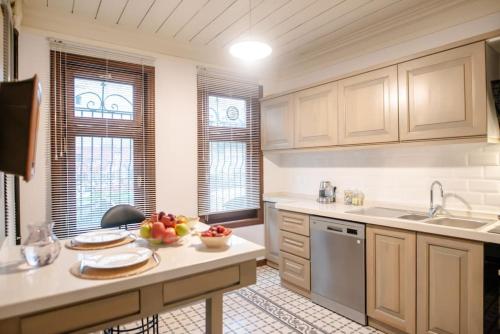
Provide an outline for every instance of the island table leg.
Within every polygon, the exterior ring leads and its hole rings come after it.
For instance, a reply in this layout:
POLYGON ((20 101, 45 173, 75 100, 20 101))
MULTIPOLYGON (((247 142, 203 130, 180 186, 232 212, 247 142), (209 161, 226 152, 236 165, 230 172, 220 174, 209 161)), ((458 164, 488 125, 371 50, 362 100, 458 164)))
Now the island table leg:
POLYGON ((223 334, 223 293, 217 294, 206 300, 206 333, 211 334, 223 334))

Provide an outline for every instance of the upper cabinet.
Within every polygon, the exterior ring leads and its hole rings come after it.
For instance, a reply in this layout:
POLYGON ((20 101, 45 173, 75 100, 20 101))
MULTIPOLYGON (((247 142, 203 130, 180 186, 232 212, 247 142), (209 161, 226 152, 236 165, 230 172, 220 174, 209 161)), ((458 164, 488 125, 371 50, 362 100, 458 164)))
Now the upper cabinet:
POLYGON ((486 108, 485 47, 483 41, 406 62, 398 64, 400 139, 404 140, 415 140, 472 136, 486 134, 486 108))
POLYGON ((361 144, 398 141, 399 137, 398 132, 398 107, 397 74, 397 65, 380 69, 345 79, 339 81, 339 144, 361 144))
POLYGON ((299 92, 294 95, 295 147, 299 148, 304 147, 329 146, 337 144, 337 82, 331 84, 323 85, 299 92))
POLYGON ((262 102, 261 109, 261 145, 263 150, 278 149, 287 149, 293 147, 293 133, 294 129, 293 110, 293 95, 286 95, 280 97, 268 100, 262 102))
POLYGON ((360 145, 443 139, 481 138, 489 142, 500 142, 500 118, 497 114, 490 81, 499 79, 498 68, 500 60, 500 53, 485 42, 481 41, 371 71, 275 98, 262 101, 262 146, 264 150, 320 147, 342 145, 360 145))

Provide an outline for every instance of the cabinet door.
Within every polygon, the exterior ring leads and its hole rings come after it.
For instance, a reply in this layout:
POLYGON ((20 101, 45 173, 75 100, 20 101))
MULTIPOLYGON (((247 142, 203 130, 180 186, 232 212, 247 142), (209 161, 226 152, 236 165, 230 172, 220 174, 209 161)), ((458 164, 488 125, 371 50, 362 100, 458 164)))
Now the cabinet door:
POLYGON ((398 102, 397 79, 397 66, 393 66, 380 69, 345 79, 339 82, 339 144, 362 144, 384 142, 398 141, 399 137, 398 130, 398 102))
POLYGON ((469 334, 482 333, 483 329, 483 244, 479 242, 461 240, 423 234, 418 234, 417 239, 417 330, 419 334, 469 334))
POLYGON ((261 105, 261 143, 263 150, 278 149, 285 149, 293 147, 293 122, 293 95, 287 95, 269 100, 263 101, 261 105))
POLYGON ((337 144, 337 83, 332 83, 304 90, 296 93, 294 98, 295 116, 295 147, 304 147, 327 146, 337 144))
POLYGON ((266 251, 266 260, 279 264, 280 243, 278 209, 275 208, 275 204, 273 203, 266 202, 264 208, 265 239, 266 251))
POLYGON ((286 211, 279 210, 279 225, 280 229, 286 231, 306 236, 310 236, 310 222, 309 215, 301 213, 286 211))
POLYGON ((310 239, 309 237, 285 231, 280 231, 280 241, 279 243, 280 249, 286 252, 302 257, 306 259, 310 259, 310 239))
POLYGON ((398 67, 400 130, 400 140, 414 140, 470 136, 486 134, 486 106, 485 51, 484 43, 480 42, 402 63, 398 67))
POLYGON ((280 259, 280 267, 279 265, 280 275, 281 279, 296 286, 306 291, 310 291, 310 278, 311 274, 310 269, 310 261, 294 255, 282 251, 280 259))
POLYGON ((367 271, 367 313, 369 317, 406 333, 416 333, 416 298, 415 294, 416 282, 416 233, 414 232, 381 227, 368 226, 366 230, 366 249, 367 255, 366 259, 367 271))

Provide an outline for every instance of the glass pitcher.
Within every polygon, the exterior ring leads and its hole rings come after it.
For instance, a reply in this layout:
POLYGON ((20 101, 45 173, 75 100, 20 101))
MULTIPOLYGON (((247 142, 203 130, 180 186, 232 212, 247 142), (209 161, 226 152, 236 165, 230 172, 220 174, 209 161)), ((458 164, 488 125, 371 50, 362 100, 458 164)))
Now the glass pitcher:
POLYGON ((29 224, 28 226, 29 234, 27 239, 22 243, 21 252, 28 264, 32 266, 44 266, 50 264, 56 259, 60 252, 61 247, 60 242, 54 234, 52 230, 53 226, 53 223, 44 223, 40 224, 29 224))

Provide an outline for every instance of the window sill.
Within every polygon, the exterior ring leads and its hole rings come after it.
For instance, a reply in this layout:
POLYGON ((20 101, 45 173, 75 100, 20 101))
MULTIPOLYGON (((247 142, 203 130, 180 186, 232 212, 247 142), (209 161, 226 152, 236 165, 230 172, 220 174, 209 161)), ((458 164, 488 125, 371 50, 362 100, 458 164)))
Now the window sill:
POLYGON ((263 224, 263 220, 258 218, 253 218, 249 219, 246 219, 230 221, 218 224, 221 225, 225 227, 233 228, 237 228, 250 226, 263 224))

